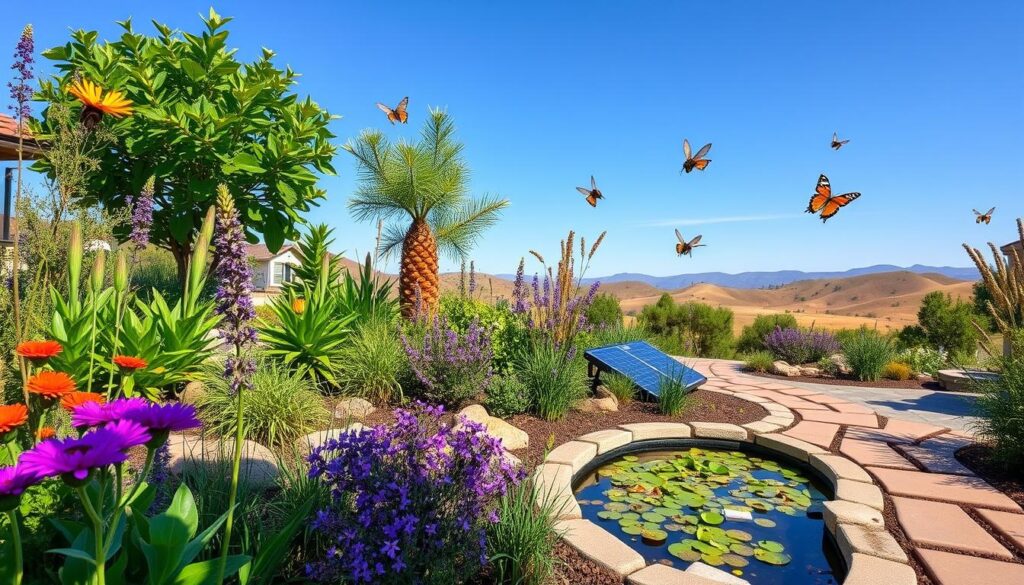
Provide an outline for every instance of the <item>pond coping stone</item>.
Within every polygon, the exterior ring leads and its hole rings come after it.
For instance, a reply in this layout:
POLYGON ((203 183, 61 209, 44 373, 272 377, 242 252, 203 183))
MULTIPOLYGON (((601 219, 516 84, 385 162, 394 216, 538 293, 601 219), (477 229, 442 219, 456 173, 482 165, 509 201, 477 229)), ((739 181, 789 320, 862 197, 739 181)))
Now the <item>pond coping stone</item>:
POLYGON ((641 422, 620 425, 619 428, 628 431, 632 434, 632 441, 638 441, 656 439, 666 439, 689 438, 694 435, 690 426, 682 423, 660 422, 641 422))
POLYGON ((551 463, 545 463, 537 467, 534 473, 534 485, 540 505, 551 504, 556 519, 582 519, 582 511, 572 489, 573 469, 567 465, 551 463))
POLYGON ((625 577, 642 569, 647 565, 644 558, 625 543, 607 531, 588 520, 580 519, 560 520, 556 525, 556 529, 562 534, 562 538, 588 558, 598 564, 614 572, 621 577, 625 577))
POLYGON ((880 511, 866 505, 842 500, 830 500, 823 503, 825 524, 830 533, 835 536, 839 524, 851 524, 864 526, 873 530, 885 530, 884 519, 880 511))
POLYGON ((866 483, 873 483, 869 474, 861 467, 848 459, 837 455, 817 454, 811 454, 808 461, 811 466, 819 471, 823 474, 835 485, 840 479, 844 479, 866 483))
POLYGON ((573 474, 577 473, 591 460, 597 455, 597 446, 593 443, 575 440, 561 444, 550 452, 545 459, 545 463, 551 463, 567 465, 572 469, 573 474))
POLYGON ((575 441, 581 441, 595 444, 597 447, 597 454, 599 455, 617 448, 628 444, 634 440, 631 432, 620 429, 607 429, 589 433, 576 438, 575 441))
POLYGON ((706 579, 714 583, 718 583, 724 585, 750 585, 750 582, 746 580, 731 574, 723 570, 698 561, 691 564, 685 571, 688 575, 698 576, 706 579))
POLYGON ((727 423, 693 422, 689 424, 693 429, 695 437, 704 438, 748 441, 748 431, 742 427, 738 425, 727 423))
POLYGON ((828 452, 822 448, 791 436, 775 433, 757 435, 754 440, 756 444, 761 445, 772 450, 780 452, 802 462, 807 463, 811 455, 824 454, 828 452))
POLYGON ((836 482, 835 491, 836 500, 842 500, 849 501, 866 505, 880 511, 884 509, 884 500, 882 492, 876 485, 854 481, 846 479, 840 479, 836 482))
POLYGON ((852 554, 858 553, 881 558, 892 561, 905 563, 909 560, 900 545, 888 531, 872 530, 864 526, 855 524, 839 524, 836 535, 836 542, 848 566, 853 564, 852 554))
POLYGON ((918 581, 917 576, 913 568, 906 564, 892 561, 869 555, 853 553, 847 576, 842 585, 917 585, 918 581))

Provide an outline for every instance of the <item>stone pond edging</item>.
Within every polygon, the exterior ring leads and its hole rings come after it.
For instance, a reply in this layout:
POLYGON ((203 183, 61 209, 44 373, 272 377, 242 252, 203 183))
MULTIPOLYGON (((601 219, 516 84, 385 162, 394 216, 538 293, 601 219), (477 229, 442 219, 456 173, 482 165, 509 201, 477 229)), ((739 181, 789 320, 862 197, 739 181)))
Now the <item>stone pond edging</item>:
POLYGON ((767 397, 747 393, 759 389, 743 385, 744 379, 732 380, 711 379, 702 389, 731 395, 756 404, 769 412, 759 421, 743 425, 703 422, 677 423, 658 422, 634 423, 586 434, 553 449, 534 473, 534 483, 539 501, 550 505, 563 539, 590 560, 616 573, 630 585, 742 585, 748 582, 725 571, 699 562, 692 563, 685 571, 662 564, 647 565, 643 557, 620 539, 597 524, 582 518, 582 512, 573 492, 574 479, 594 458, 613 450, 656 440, 701 439, 736 441, 779 453, 813 468, 830 484, 836 497, 824 503, 825 526, 835 541, 848 569, 843 585, 916 585, 917 576, 902 548, 887 530, 882 514, 884 503, 882 492, 863 468, 847 458, 831 454, 827 449, 778 432, 795 423, 796 417, 790 408, 767 397))

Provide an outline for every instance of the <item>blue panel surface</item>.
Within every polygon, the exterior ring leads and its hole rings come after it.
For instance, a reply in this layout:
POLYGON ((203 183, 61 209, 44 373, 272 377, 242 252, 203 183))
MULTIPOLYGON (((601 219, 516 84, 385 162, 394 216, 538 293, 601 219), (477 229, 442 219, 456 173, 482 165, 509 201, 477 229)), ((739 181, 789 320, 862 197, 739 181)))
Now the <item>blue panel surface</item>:
POLYGON ((585 358, 600 370, 609 371, 628 377, 638 386, 656 399, 661 393, 661 385, 667 380, 680 380, 687 390, 691 391, 707 381, 704 376, 692 369, 687 367, 644 341, 626 343, 595 348, 585 351, 585 358))

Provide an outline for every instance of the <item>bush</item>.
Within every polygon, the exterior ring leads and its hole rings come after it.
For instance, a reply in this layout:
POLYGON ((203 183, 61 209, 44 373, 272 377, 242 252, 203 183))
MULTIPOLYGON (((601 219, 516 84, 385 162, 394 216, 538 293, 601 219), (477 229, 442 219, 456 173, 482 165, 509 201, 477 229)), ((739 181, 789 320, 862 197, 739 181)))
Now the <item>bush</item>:
MULTIPOLYGON (((290 445, 301 436, 323 428, 331 419, 331 414, 325 406, 321 396, 311 381, 270 360, 261 359, 252 380, 252 388, 242 393, 247 438, 275 447, 290 445)), ((204 377, 206 389, 197 402, 200 417, 208 427, 214 429, 222 436, 235 436, 237 397, 231 393, 228 380, 223 377, 220 368, 212 369, 204 377)))
POLYGON ((427 325, 416 323, 408 334, 402 333, 401 338, 411 369, 419 382, 421 395, 430 401, 450 405, 457 405, 487 390, 492 376, 492 355, 490 338, 478 322, 473 321, 463 335, 451 328, 445 316, 435 316, 427 325))
POLYGON ((840 373, 838 364, 829 356, 827 357, 823 357, 818 360, 815 365, 822 373, 825 377, 835 377, 840 373))
POLYGON ((636 386, 632 380, 625 376, 611 373, 601 377, 601 382, 616 398, 620 403, 624 404, 629 402, 635 398, 636 392, 636 386))
POLYGON ((816 362, 822 358, 830 356, 839 350, 839 343, 832 334, 821 331, 805 331, 797 329, 781 329, 777 328, 765 338, 765 344, 769 351, 778 359, 797 365, 816 362))
POLYGON ((482 425, 469 420, 456 427, 441 423, 442 408, 419 408, 413 411, 398 410, 395 424, 347 433, 315 450, 310 457, 310 475, 330 486, 335 501, 317 513, 311 527, 327 535, 342 554, 330 554, 307 565, 307 578, 322 582, 458 584, 477 574, 486 558, 487 530, 501 497, 522 478, 522 468, 514 469, 507 460, 499 440, 489 436, 482 425))
POLYGON ((668 379, 664 379, 660 385, 659 409, 662 414, 669 416, 676 416, 683 412, 688 406, 690 402, 690 398, 688 390, 681 379, 673 378, 668 379))
POLYGON ((744 370, 762 373, 771 371, 776 357, 771 352, 762 350, 749 353, 742 357, 744 364, 744 370))
POLYGON ((644 326, 634 322, 628 325, 624 324, 594 329, 578 337, 579 346, 584 349, 646 340, 650 342, 652 335, 644 326))
POLYGON ((171 305, 182 297, 181 282, 178 277, 176 263, 172 254, 165 250, 154 247, 147 247, 138 252, 132 267, 131 274, 132 285, 137 288, 137 296, 147 301, 152 299, 152 291, 156 289, 171 305))
POLYGON ((786 329, 798 329, 796 318, 791 314, 787 313, 758 315, 752 324, 744 327, 737 342, 737 352, 752 353, 768 349, 764 342, 765 338, 777 328, 786 329))
POLYGON ((487 392, 485 403, 486 408, 491 415, 501 418, 505 418, 526 412, 530 409, 530 399, 528 387, 514 374, 497 377, 493 380, 487 392))
POLYGON ((954 301, 950 295, 935 291, 925 295, 918 313, 918 322, 925 332, 929 343, 932 347, 956 355, 974 354, 976 350, 979 334, 973 323, 975 316, 971 304, 958 300, 954 301))
POLYGON ((901 350, 896 356, 896 361, 908 364, 913 373, 924 373, 936 378, 938 370, 944 367, 946 363, 946 358, 944 354, 938 350, 922 347, 901 350))
POLYGON ((623 314, 618 299, 614 295, 607 293, 600 293, 594 299, 586 313, 587 319, 594 328, 599 329, 614 327, 621 327, 623 322, 623 314))
POLYGON ((507 301, 500 301, 493 305, 482 301, 456 295, 447 294, 441 297, 439 305, 439 314, 445 317, 452 329, 461 334, 465 334, 471 323, 475 322, 486 331, 490 339, 493 356, 493 365, 496 372, 504 373, 509 371, 514 352, 528 342, 528 333, 520 318, 513 313, 507 301))
POLYGON ((1001 379, 997 381, 980 381, 975 385, 981 393, 977 403, 981 418, 976 428, 981 435, 993 442, 995 458, 1018 474, 1021 473, 1020 463, 1024 457, 1024 373, 1024 330, 1011 331, 1011 352, 1009 357, 999 357, 1001 379))
POLYGON ((537 339, 522 351, 516 362, 516 372, 528 389, 532 411, 545 420, 558 420, 566 415, 574 403, 585 396, 587 392, 587 377, 585 367, 581 360, 577 360, 575 347, 567 351, 557 346, 554 342, 544 339, 537 339))
POLYGON ((702 357, 725 358, 731 357, 734 353, 732 332, 733 314, 730 309, 691 302, 677 305, 670 295, 665 292, 656 304, 644 307, 638 319, 656 339, 663 340, 663 345, 670 347, 664 351, 702 357), (678 339, 679 347, 672 347, 678 339))
POLYGON ((896 335, 896 342, 899 348, 905 349, 916 348, 922 348, 927 346, 929 341, 926 331, 920 325, 906 325, 896 335))
POLYGON ((488 556, 492 567, 494 583, 498 585, 545 585, 550 582, 554 572, 556 558, 554 549, 559 537, 554 520, 560 511, 554 508, 560 500, 556 498, 540 497, 531 479, 511 488, 498 504, 498 521, 489 525, 487 539, 488 556))
POLYGON ((862 381, 877 381, 881 376, 886 365, 891 359, 894 353, 891 342, 885 337, 872 330, 863 329, 844 344, 842 349, 853 375, 862 381))
POLYGON ((908 364, 896 361, 891 361, 885 365, 882 373, 882 377, 892 380, 901 381, 905 381, 910 379, 912 375, 912 369, 908 364))
POLYGON ((343 347, 339 358, 338 383, 344 392, 366 398, 376 404, 384 404, 392 401, 397 396, 400 401, 403 396, 403 383, 408 384, 411 378, 409 363, 397 333, 397 326, 388 320, 375 318, 361 324, 352 335, 349 343, 343 347))

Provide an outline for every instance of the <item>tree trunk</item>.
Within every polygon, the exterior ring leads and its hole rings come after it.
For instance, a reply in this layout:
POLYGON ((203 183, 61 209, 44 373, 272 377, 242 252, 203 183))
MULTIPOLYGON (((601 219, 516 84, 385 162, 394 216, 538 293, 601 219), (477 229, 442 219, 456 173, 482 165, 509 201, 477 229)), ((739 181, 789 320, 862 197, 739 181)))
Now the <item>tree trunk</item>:
POLYGON ((407 320, 417 316, 417 310, 423 315, 431 315, 435 309, 439 298, 439 280, 437 246, 434 235, 425 220, 419 219, 413 221, 403 241, 399 283, 399 292, 402 314, 407 320))
POLYGON ((182 244, 178 242, 171 237, 169 243, 169 248, 174 258, 176 264, 178 281, 183 295, 187 288, 189 265, 191 254, 191 248, 190 244, 182 244))

